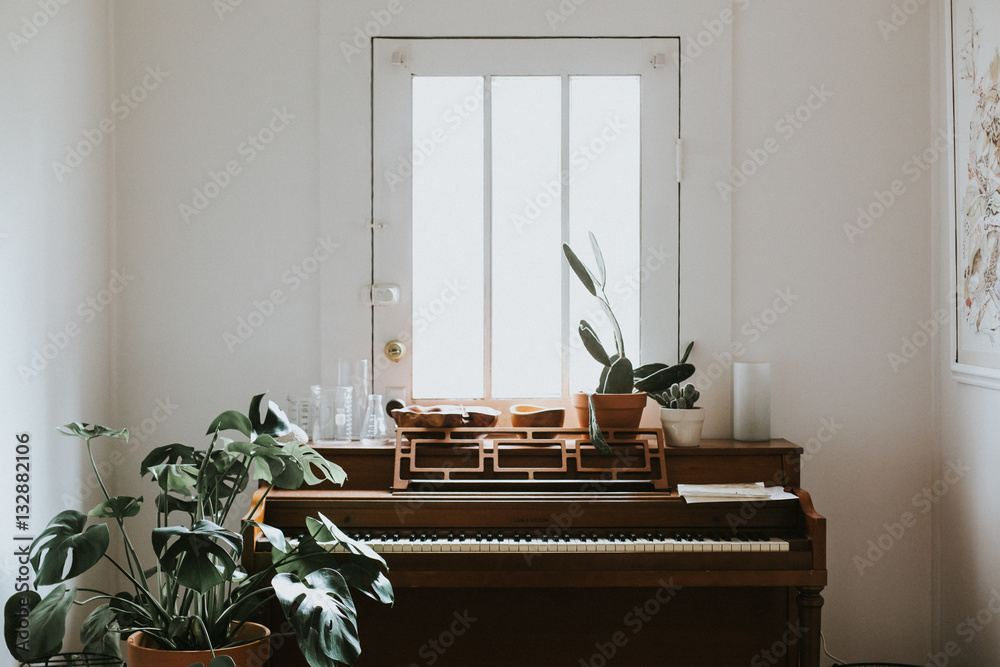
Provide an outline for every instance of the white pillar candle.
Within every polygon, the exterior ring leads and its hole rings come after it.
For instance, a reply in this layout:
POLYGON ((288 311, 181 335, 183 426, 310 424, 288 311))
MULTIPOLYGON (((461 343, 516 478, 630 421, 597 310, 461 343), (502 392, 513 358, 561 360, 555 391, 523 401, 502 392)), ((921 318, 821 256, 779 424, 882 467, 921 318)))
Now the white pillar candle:
POLYGON ((771 439, 770 424, 770 363, 754 363, 736 362, 733 369, 733 431, 735 440, 748 441, 765 441, 771 439))

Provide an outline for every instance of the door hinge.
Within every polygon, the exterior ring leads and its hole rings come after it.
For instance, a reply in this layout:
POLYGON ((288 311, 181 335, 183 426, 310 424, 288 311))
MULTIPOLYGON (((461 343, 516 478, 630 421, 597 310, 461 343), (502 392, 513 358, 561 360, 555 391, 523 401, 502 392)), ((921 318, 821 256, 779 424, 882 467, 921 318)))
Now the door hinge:
POLYGON ((676 142, 676 176, 678 184, 682 182, 683 154, 683 143, 681 138, 678 138, 676 142))

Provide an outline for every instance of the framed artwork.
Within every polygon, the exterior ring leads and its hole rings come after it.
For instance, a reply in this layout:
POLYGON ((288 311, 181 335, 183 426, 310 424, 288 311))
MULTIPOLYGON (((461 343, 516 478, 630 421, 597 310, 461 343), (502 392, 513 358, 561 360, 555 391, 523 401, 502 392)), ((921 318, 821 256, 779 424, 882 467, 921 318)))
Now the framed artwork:
POLYGON ((1000 388, 1000 4, 994 0, 952 0, 950 11, 952 117, 954 132, 953 174, 954 178, 954 265, 953 294, 955 311, 953 376, 960 381, 1000 388))

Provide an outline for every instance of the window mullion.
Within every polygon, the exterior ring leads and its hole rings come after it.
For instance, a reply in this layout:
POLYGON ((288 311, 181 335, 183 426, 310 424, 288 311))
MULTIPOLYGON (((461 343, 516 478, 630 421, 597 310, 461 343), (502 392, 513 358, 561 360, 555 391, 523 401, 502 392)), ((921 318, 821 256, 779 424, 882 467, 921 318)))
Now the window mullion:
MULTIPOLYGON (((561 165, 560 173, 561 192, 561 238, 563 243, 569 243, 570 239, 570 154, 569 139, 570 135, 569 120, 570 101, 569 96, 569 75, 564 73, 561 77, 561 165)), ((569 322, 570 310, 570 276, 568 262, 561 262, 562 272, 562 305, 561 326, 562 392, 563 397, 568 397, 570 392, 570 341, 573 328, 569 322)))
POLYGON ((484 177, 483 203, 484 209, 483 220, 484 228, 483 232, 484 254, 483 264, 484 270, 484 367, 484 398, 488 399, 492 398, 492 361, 493 357, 492 342, 492 162, 492 75, 484 75, 483 105, 484 177))

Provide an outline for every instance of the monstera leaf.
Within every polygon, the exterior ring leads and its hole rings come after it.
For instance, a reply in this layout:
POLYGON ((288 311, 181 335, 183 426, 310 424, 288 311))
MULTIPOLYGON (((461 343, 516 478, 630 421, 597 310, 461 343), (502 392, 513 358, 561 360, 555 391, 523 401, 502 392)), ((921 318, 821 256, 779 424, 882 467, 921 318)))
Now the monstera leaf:
POLYGON ((227 411, 219 415, 210 425, 207 434, 211 434, 217 431, 232 430, 237 430, 251 440, 256 440, 258 435, 269 435, 279 437, 288 434, 291 430, 290 423, 285 414, 275 402, 268 401, 267 410, 262 421, 260 417, 260 406, 265 394, 259 394, 252 398, 248 416, 236 411, 227 411))
POLYGON ((252 438, 252 425, 250 419, 238 411, 230 410, 219 415, 210 425, 207 434, 211 434, 217 431, 233 430, 237 430, 248 438, 252 438))
POLYGON ((261 530, 265 538, 271 545, 276 554, 286 554, 291 550, 291 546, 286 539, 282 530, 269 525, 254 521, 246 521, 246 524, 253 526, 261 530))
POLYGON ((101 523, 83 529, 87 522, 87 516, 75 510, 67 510, 58 514, 51 520, 46 528, 34 541, 31 548, 32 556, 30 561, 37 574, 35 581, 35 585, 52 585, 71 579, 88 570, 101 559, 109 546, 109 532, 106 524, 101 523))
POLYGON ((344 533, 331 521, 320 512, 317 519, 306 517, 306 527, 308 532, 316 541, 322 547, 329 552, 339 546, 345 547, 349 553, 365 557, 385 567, 385 560, 365 543, 352 539, 344 533))
POLYGON ((148 470, 163 492, 172 492, 185 493, 196 484, 199 470, 196 466, 189 464, 160 464, 151 466, 148 470))
POLYGON ((338 566, 338 570, 350 586, 364 595, 378 602, 390 605, 394 604, 394 591, 390 582, 382 568, 368 559, 352 555, 348 555, 348 560, 338 566))
POLYGON ((25 662, 58 653, 61 649, 67 615, 76 595, 76 589, 61 584, 55 588, 43 599, 34 590, 15 594, 5 603, 5 639, 12 655, 18 659, 25 662), (24 624, 24 615, 27 611, 27 625, 24 624), (27 627, 27 636, 23 633, 27 627))
POLYGON ((361 651, 357 628, 356 611, 347 583, 341 574, 332 569, 325 568, 310 573, 303 580, 291 573, 278 574, 271 581, 278 600, 297 635, 299 647, 312 667, 335 667, 337 662, 354 664, 361 651))
POLYGON ((338 465, 328 460, 306 444, 300 443, 292 443, 285 448, 286 452, 299 463, 302 469, 305 483, 315 485, 327 480, 337 485, 342 485, 347 478, 346 472, 338 465), (314 468, 320 472, 319 476, 314 472, 314 468))
POLYGON ((179 463, 183 464, 198 465, 200 461, 196 454, 196 450, 192 447, 178 443, 171 444, 155 448, 142 460, 140 467, 140 476, 145 476, 153 466, 161 464, 174 464, 179 463))
POLYGON ((241 536, 210 521, 200 520, 190 529, 185 526, 173 526, 154 529, 152 533, 153 547, 162 568, 175 574, 178 582, 188 588, 203 593, 230 579, 237 566, 236 558, 241 551, 243 542, 241 536))
POLYGON ((118 613, 110 604, 104 604, 93 609, 81 626, 80 633, 80 639, 87 652, 109 655, 121 658, 120 645, 120 633, 116 630, 118 613))
POLYGON ((109 437, 122 439, 127 441, 129 436, 127 429, 110 429, 100 425, 75 422, 57 428, 57 431, 65 435, 76 436, 88 440, 100 437, 109 437))
POLYGON ((38 606, 42 598, 34 589, 13 594, 7 601, 4 608, 4 636, 8 649, 12 656, 21 661, 28 661, 37 656, 31 655, 31 647, 28 618, 31 610, 38 606))
POLYGON ((261 480, 270 483, 281 489, 298 489, 304 481, 304 473, 301 465, 291 454, 287 452, 275 441, 268 436, 260 436, 256 442, 232 442, 227 446, 228 452, 250 456, 253 460, 252 479, 261 480))
POLYGON ((126 496, 115 496, 93 508, 88 514, 92 517, 103 518, 117 518, 115 519, 127 518, 136 516, 140 511, 142 503, 142 497, 137 498, 126 496))
POLYGON ((388 568, 383 558, 366 544, 351 538, 344 533, 329 519, 320 512, 318 520, 311 517, 306 518, 307 530, 317 546, 330 553, 341 547, 347 550, 346 559, 341 558, 336 567, 351 587, 374 600, 391 605, 394 601, 394 590, 385 574, 388 568))
POLYGON ((249 416, 253 431, 257 435, 265 434, 274 437, 282 437, 291 431, 290 423, 285 414, 275 402, 268 400, 267 411, 262 422, 260 418, 260 407, 264 394, 260 394, 252 398, 249 411, 249 416))

